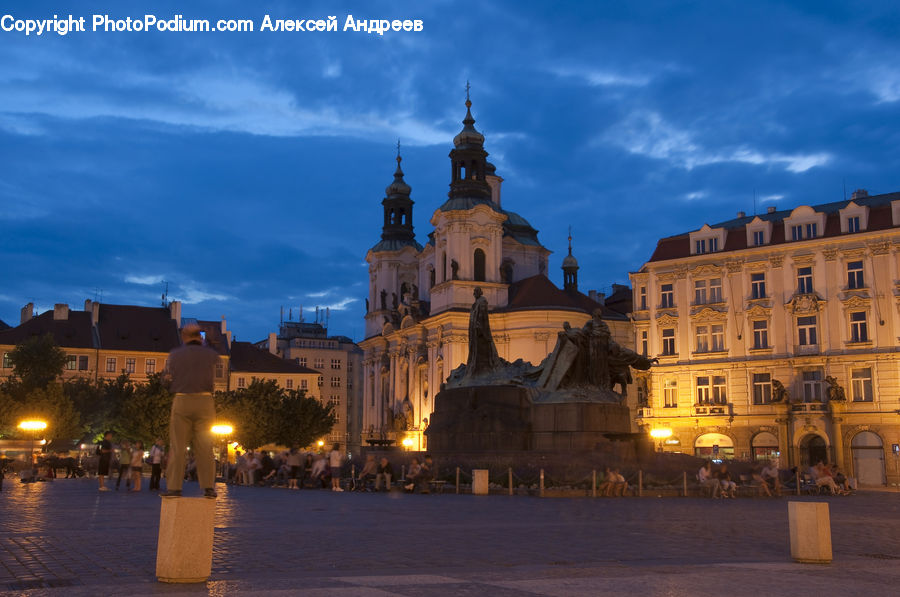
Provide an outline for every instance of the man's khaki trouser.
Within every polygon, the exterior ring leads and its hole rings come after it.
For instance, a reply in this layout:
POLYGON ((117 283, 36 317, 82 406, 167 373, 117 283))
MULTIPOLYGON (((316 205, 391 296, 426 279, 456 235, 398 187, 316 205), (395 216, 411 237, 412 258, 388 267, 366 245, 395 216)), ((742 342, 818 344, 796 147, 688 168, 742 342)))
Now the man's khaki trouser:
POLYGON ((174 394, 170 420, 170 452, 166 475, 167 479, 167 490, 181 490, 185 472, 185 454, 188 444, 192 444, 200 487, 204 489, 214 487, 214 475, 213 440, 211 428, 215 421, 215 408, 212 395, 207 393, 174 394))

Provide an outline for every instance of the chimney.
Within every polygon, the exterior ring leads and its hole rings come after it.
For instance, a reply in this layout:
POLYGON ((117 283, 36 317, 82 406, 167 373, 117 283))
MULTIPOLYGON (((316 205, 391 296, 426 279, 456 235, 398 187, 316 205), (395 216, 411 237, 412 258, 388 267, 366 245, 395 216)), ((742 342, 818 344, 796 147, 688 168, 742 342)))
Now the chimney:
POLYGON ((737 218, 744 218, 746 215, 747 214, 743 211, 738 211, 737 214, 737 218))
POLYGON ((224 334, 227 332, 226 319, 227 318, 223 315, 222 314, 221 321, 221 333, 224 334))
POLYGON ((598 291, 595 301, 602 305, 605 305, 605 300, 606 296, 605 293, 599 293, 598 291))
POLYGON ((60 320, 63 321, 68 320, 69 308, 67 304, 55 304, 53 317, 54 321, 60 320))
POLYGON ((853 192, 851 196, 851 200, 855 200, 863 198, 868 197, 868 194, 867 190, 863 189, 858 189, 853 192))
POLYGON ((86 312, 90 313, 92 309, 91 307, 92 305, 92 300, 90 299, 86 299, 84 303, 84 312, 86 312))
POLYGON ((589 290, 588 293, 589 298, 594 301, 597 301, 597 291, 595 290, 589 290))
POLYGON ((270 353, 277 356, 277 336, 275 332, 270 332, 268 339, 268 348, 270 353))
POLYGON ((96 327, 99 322, 99 315, 100 303, 94 302, 91 306, 91 314, 92 326, 96 327))
POLYGON ((775 213, 776 209, 776 207, 774 206, 771 206, 767 207, 767 213, 770 214, 775 213))
POLYGON ((181 328, 181 306, 182 306, 180 301, 172 301, 169 306, 170 314, 171 318, 175 321, 178 328, 181 328))
POLYGON ((34 317, 34 307, 33 303, 28 303, 21 309, 20 314, 20 325, 25 323, 34 317))

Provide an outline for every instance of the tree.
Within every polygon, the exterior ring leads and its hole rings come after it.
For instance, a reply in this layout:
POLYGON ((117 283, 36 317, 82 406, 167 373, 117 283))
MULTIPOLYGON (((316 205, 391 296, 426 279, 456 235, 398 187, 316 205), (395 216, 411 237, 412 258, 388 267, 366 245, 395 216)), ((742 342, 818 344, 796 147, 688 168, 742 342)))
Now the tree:
POLYGON ((41 389, 46 387, 60 376, 67 362, 67 354, 57 346, 52 335, 50 333, 30 338, 18 344, 9 354, 10 359, 13 365, 13 375, 21 381, 26 392, 35 389, 41 389))
MULTIPOLYGON (((44 420, 48 426, 44 434, 45 438, 49 441, 55 439, 66 441, 77 441, 81 435, 80 417, 72 402, 64 393, 61 384, 50 384, 43 388, 33 389, 26 394, 23 400, 14 405, 14 422, 25 420, 44 420)), ((19 431, 20 437, 26 437, 29 433, 19 431)))
POLYGON ((62 385, 64 393, 72 402, 75 408, 80 413, 82 432, 82 436, 86 435, 95 439, 101 436, 105 430, 109 429, 112 423, 115 405, 107 399, 104 382, 96 382, 88 378, 80 377, 64 381, 62 385))
POLYGON ((147 447, 158 438, 168 440, 169 422, 173 395, 169 391, 160 373, 150 374, 146 383, 134 385, 132 395, 119 405, 116 422, 113 428, 122 436, 132 440, 141 440, 147 447))
POLYGON ((255 379, 244 389, 216 393, 217 411, 221 419, 231 422, 235 428, 233 439, 247 448, 256 448, 271 442, 287 446, 296 445, 305 446, 330 431, 334 423, 332 407, 323 405, 315 399, 306 397, 303 392, 284 390, 274 381, 264 381, 255 379))

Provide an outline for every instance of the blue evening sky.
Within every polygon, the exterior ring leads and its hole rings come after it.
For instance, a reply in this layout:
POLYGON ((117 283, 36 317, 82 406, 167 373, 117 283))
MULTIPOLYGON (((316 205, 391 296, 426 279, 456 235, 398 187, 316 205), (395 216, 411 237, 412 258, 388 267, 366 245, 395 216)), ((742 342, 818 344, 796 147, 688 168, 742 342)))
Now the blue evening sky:
POLYGON ((0 319, 17 325, 21 306, 30 301, 42 311, 61 301, 77 307, 100 290, 105 303, 157 305, 166 280, 171 298, 182 299, 184 316, 217 319, 225 314, 238 339, 256 341, 277 328, 280 306, 311 317, 316 306, 331 308, 331 331, 361 339, 367 284, 365 251, 379 239, 384 188, 392 179, 396 141, 400 137, 419 241, 425 243, 431 214, 445 200, 450 171, 447 155, 464 114, 465 82, 471 80, 474 117, 504 183, 503 204, 531 221, 552 253, 550 275, 559 286, 568 225, 573 226, 581 289, 607 289, 647 260, 660 238, 754 211, 754 192, 761 210, 838 200, 857 187, 878 193, 900 190, 900 11, 893 2, 600 2, 449 1, 369 2, 69 2, 3 2, 0 13, 33 18, 58 14, 184 15, 188 18, 322 18, 336 14, 341 29, 348 13, 362 18, 423 19, 422 33, 93 33, 31 37, 0 31, 0 319))

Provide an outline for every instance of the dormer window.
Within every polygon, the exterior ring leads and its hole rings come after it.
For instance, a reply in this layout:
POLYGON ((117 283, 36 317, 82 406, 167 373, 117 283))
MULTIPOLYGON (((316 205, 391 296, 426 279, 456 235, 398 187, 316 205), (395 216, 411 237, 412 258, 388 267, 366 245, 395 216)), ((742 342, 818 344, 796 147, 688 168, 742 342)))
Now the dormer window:
POLYGON ((817 238, 820 232, 824 231, 826 213, 816 212, 812 207, 806 206, 801 206, 794 209, 789 217, 784 220, 785 231, 790 233, 789 238, 793 241, 798 241, 817 238))
POLYGON ((844 208, 839 211, 842 233, 855 233, 863 231, 867 229, 869 208, 864 205, 858 205, 852 199, 844 208))
POLYGON ((849 233, 860 232, 860 220, 859 216, 852 216, 847 218, 847 232, 849 233))
POLYGON ((771 238, 772 222, 763 220, 757 216, 746 225, 747 239, 748 246, 762 246, 770 242, 771 238))
POLYGON ((804 225, 795 225, 791 227, 792 235, 792 240, 797 241, 805 239, 817 238, 817 223, 808 223, 804 225))
POLYGON ((695 254, 703 254, 709 252, 714 252, 718 251, 718 238, 711 238, 709 239, 705 239, 697 240, 695 244, 695 254))
POLYGON ((765 244, 764 237, 764 231, 762 230, 752 231, 753 237, 753 246, 760 246, 765 244))
POLYGON ((722 228, 714 229, 705 224, 701 229, 690 234, 690 238, 692 245, 692 254, 697 255, 705 254, 719 251, 724 247, 726 230, 722 228))

